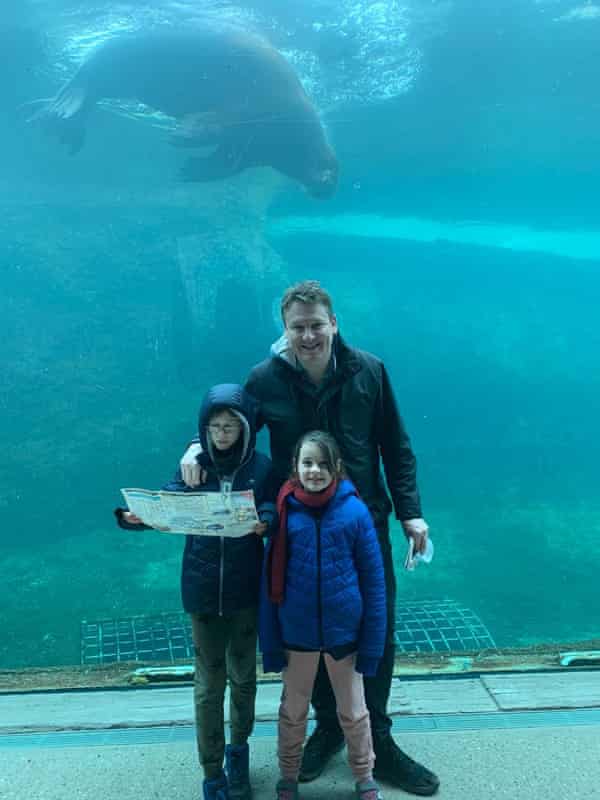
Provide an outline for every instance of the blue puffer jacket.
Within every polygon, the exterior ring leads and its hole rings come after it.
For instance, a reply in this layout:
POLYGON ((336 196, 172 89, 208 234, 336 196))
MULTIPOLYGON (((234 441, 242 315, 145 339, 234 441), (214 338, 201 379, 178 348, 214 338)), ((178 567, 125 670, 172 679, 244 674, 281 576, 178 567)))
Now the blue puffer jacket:
POLYGON ((278 671, 285 665, 284 652, 285 644, 308 650, 327 650, 357 642, 357 670, 367 675, 374 675, 383 652, 386 629, 386 610, 385 587, 381 552, 371 515, 363 502, 357 497, 353 483, 343 479, 331 501, 317 514, 291 496, 287 499, 288 507, 287 560, 284 601, 277 607, 267 597, 266 580, 262 581, 260 617, 260 643, 265 671, 278 671))

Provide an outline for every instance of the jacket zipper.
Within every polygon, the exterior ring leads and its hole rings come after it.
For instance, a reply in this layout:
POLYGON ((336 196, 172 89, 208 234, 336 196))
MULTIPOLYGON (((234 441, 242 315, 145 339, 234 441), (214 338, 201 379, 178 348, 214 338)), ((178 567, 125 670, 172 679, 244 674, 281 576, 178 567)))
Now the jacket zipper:
POLYGON ((324 645, 322 609, 321 569, 321 521, 320 516, 315 515, 315 519, 317 540, 317 597, 319 636, 319 649, 323 651, 324 645))
MULTIPOLYGON (((225 537, 221 535, 221 556, 219 562, 219 616, 223 617, 223 583, 225 579, 225 537)), ((247 461, 249 461, 254 451, 246 457, 234 470, 228 478, 223 478, 219 477, 219 486, 221 490, 221 494, 232 494, 235 477, 247 461)))
POLYGON ((223 616, 223 590, 224 568, 224 537, 220 537, 220 562, 219 585, 219 616, 223 616))
MULTIPOLYGON (((220 537, 220 557, 219 580, 219 608, 218 612, 219 616, 223 616, 223 599, 224 577, 224 571, 225 537, 220 537)), ((220 490, 223 495, 230 494, 232 490, 233 482, 235 476, 235 472, 229 479, 220 479, 220 490)))
MULTIPOLYGON (((219 595, 218 612, 219 616, 223 616, 223 601, 224 565, 225 537, 220 537, 220 556, 219 579, 219 595)), ((219 476, 220 489, 222 494, 227 494, 233 492, 233 485, 237 474, 241 468, 250 459, 249 455, 245 460, 238 465, 229 478, 221 479, 219 476)))

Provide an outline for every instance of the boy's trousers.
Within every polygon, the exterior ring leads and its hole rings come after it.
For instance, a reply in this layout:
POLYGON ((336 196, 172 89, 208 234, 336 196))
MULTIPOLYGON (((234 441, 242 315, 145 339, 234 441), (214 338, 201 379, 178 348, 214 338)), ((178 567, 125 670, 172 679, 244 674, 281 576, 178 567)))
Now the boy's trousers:
POLYGON ((257 609, 252 607, 227 616, 204 616, 192 614, 191 619, 195 653, 195 676, 194 691, 197 745, 200 762, 208 779, 216 777, 222 769, 225 749, 224 710, 224 699, 227 680, 230 686, 230 716, 231 744, 236 745, 245 744, 252 731, 255 711, 256 679, 257 609))
MULTIPOLYGON (((321 654, 317 652, 302 652, 286 650, 287 665, 282 673, 283 689, 279 714, 279 733, 278 750, 281 775, 286 780, 296 781, 299 774, 306 731, 309 704, 321 654)), ((362 782, 372 778, 374 756, 369 715, 366 705, 362 675, 355 672, 356 652, 336 661, 328 654, 324 654, 323 659, 335 697, 338 719, 346 741, 349 763, 355 779, 362 782)))

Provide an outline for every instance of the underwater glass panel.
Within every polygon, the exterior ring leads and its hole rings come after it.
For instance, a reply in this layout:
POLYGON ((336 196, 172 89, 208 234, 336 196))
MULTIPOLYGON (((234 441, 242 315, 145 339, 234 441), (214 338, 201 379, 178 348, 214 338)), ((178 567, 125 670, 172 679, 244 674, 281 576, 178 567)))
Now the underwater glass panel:
MULTIPOLYGON (((317 278, 332 295, 343 338, 385 360, 418 463, 418 482, 436 556, 410 573, 403 568, 406 543, 399 521, 391 521, 398 592, 398 646, 408 652, 456 651, 597 639, 597 575, 600 570, 600 499, 598 494, 600 239, 598 208, 600 109, 597 99, 599 4, 562 1, 516 0, 504 3, 331 0, 217 0, 209 2, 76 3, 69 0, 24 0, 4 13, 0 33, 1 280, 0 317, 2 324, 0 507, 0 669, 189 656, 189 636, 178 590, 183 537, 118 529, 113 514, 123 486, 157 489, 171 478, 196 428, 202 394, 215 382, 242 382, 282 332, 278 300, 293 282, 317 278), (172 73, 131 41, 212 26, 264 37, 291 71, 281 95, 270 71, 256 73, 257 89, 240 91, 221 71, 208 81, 194 66, 182 79, 183 49, 171 48, 172 73), (336 187, 323 149, 312 163, 311 138, 329 142, 340 170, 336 187), (103 67, 93 58, 120 42, 103 67), (212 157, 222 145, 218 166, 188 161, 212 157), (290 117, 291 99, 301 97, 302 114, 290 117), (212 100, 197 101, 198 81, 212 100)), ((206 63, 224 62, 219 46, 206 63)))

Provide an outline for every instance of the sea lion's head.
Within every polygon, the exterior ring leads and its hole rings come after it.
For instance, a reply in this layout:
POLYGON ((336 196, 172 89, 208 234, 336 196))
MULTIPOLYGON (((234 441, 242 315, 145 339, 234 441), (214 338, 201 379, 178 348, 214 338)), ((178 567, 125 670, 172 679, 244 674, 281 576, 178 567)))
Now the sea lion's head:
POLYGON ((302 185, 312 197, 324 199, 331 197, 337 189, 339 173, 339 164, 334 151, 328 141, 324 129, 316 112, 305 97, 304 102, 292 108, 269 116, 254 126, 254 137, 251 141, 251 160, 254 165, 265 165, 270 166, 302 185))
POLYGON ((281 171, 301 183, 312 197, 323 199, 331 198, 337 189, 339 174, 339 164, 334 151, 328 141, 324 130, 315 113, 313 119, 297 121, 289 126, 285 151, 285 164, 281 164, 281 171))
POLYGON ((305 178, 303 182, 311 196, 320 199, 326 199, 332 196, 337 189, 339 173, 339 167, 337 159, 332 150, 330 157, 326 159, 315 168, 309 170, 309 175, 305 178))

